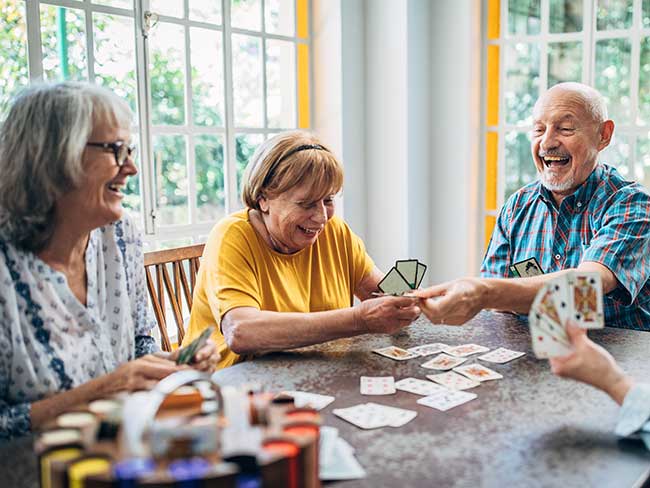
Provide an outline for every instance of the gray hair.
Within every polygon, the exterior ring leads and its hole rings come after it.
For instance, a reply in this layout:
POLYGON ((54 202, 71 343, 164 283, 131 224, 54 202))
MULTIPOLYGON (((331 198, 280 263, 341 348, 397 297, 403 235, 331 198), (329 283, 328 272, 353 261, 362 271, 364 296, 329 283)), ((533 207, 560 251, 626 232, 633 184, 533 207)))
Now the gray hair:
POLYGON ((104 123, 117 127, 130 127, 133 116, 127 103, 107 89, 88 83, 65 82, 53 84, 40 84, 31 86, 16 97, 0 130, 0 236, 21 249, 37 252, 45 247, 53 234, 55 203, 61 196, 77 187, 83 174, 82 157, 87 143, 95 126, 104 123))
POLYGON ((578 99, 581 104, 592 117, 594 121, 600 124, 608 119, 607 108, 605 98, 594 88, 584 84, 575 82, 565 82, 557 84, 550 88, 545 94, 540 97, 535 105, 535 111, 538 105, 545 95, 553 91, 561 90, 562 91, 570 92, 572 96, 578 99))

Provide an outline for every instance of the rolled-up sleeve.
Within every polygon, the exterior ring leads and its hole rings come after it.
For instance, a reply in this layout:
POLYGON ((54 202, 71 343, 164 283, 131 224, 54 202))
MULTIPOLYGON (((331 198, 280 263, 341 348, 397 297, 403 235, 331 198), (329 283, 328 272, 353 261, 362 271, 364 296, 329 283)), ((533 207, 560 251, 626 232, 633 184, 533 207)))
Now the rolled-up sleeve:
POLYGON ((650 418, 650 384, 637 384, 630 389, 620 410, 619 417, 615 431, 617 435, 624 437, 638 437, 642 439, 648 450, 650 450, 650 418))

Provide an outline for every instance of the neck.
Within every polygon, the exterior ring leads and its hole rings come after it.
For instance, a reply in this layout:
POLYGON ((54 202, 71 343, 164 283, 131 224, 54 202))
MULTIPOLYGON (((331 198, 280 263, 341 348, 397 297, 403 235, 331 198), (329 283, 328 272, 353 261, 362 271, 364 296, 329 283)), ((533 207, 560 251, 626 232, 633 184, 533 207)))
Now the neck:
POLYGON ((257 210, 251 210, 250 213, 254 218, 254 227, 264 239, 269 247, 277 252, 284 254, 291 254, 296 251, 290 249, 272 236, 266 223, 266 214, 257 210))
POLYGON ((63 271, 84 262, 85 252, 91 229, 80 228, 76 223, 74 219, 61 219, 58 215, 55 218, 56 223, 54 232, 50 240, 44 249, 38 253, 38 257, 54 268, 63 271))

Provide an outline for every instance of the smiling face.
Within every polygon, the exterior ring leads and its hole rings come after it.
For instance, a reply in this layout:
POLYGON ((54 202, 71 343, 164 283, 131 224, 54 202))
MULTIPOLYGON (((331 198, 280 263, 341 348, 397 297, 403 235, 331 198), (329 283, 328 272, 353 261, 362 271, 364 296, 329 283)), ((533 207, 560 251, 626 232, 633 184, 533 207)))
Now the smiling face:
POLYGON ((304 184, 287 191, 274 198, 262 198, 259 202, 263 220, 275 250, 287 254, 295 253, 314 244, 323 230, 327 222, 335 213, 335 202, 334 195, 329 195, 317 201, 310 201, 306 196, 313 192, 311 186, 304 184))
POLYGON ((557 197, 562 197, 573 193, 588 177, 596 166, 598 152, 608 146, 613 130, 613 123, 609 121, 600 122, 595 118, 582 94, 574 90, 555 87, 541 97, 534 108, 534 127, 532 133, 532 155, 542 183, 547 188, 557 197))
MULTIPOLYGON (((87 229, 93 229, 118 220, 121 216, 123 211, 122 207, 123 193, 128 177, 137 174, 137 169, 131 156, 126 159, 122 167, 118 167, 113 150, 88 145, 84 150, 82 164, 84 174, 78 186, 61 197, 56 203, 58 215, 67 215, 79 220, 87 229)), ((95 126, 88 142, 112 143, 119 141, 129 144, 131 140, 131 131, 127 128, 117 127, 102 121, 95 126)))

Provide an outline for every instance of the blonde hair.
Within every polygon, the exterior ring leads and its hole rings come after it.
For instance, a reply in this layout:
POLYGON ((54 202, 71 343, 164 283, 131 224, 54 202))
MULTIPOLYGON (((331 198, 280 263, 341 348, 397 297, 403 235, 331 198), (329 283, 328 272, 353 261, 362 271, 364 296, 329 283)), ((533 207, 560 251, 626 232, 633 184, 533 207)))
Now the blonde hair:
POLYGON ((306 201, 317 201, 340 191, 343 185, 343 167, 337 159, 313 134, 303 131, 292 131, 278 134, 260 145, 249 162, 245 171, 242 192, 242 201, 249 208, 260 210, 259 198, 274 198, 294 187, 309 184, 311 188, 305 197, 306 201))

